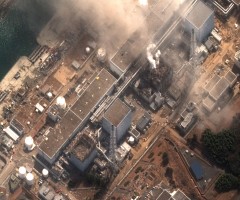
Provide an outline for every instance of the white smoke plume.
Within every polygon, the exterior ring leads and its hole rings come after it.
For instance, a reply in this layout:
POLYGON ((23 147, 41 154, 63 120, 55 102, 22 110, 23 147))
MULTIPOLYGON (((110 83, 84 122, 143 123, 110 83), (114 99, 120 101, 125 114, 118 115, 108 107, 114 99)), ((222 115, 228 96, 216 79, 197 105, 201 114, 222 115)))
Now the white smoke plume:
POLYGON ((72 28, 73 27, 81 29, 80 22, 84 22, 85 28, 91 33, 97 33, 97 38, 100 43, 104 48, 108 48, 112 46, 119 48, 128 37, 135 31, 141 29, 144 35, 146 30, 144 26, 143 14, 141 13, 141 9, 137 9, 137 5, 136 1, 132 0, 56 0, 54 5, 58 13, 64 20, 58 24, 60 26, 72 28))
POLYGON ((154 56, 154 54, 153 53, 156 47, 156 45, 152 43, 150 43, 147 48, 147 58, 150 64, 152 69, 156 69, 159 64, 160 58, 161 53, 160 50, 157 51, 155 55, 155 59, 154 56))

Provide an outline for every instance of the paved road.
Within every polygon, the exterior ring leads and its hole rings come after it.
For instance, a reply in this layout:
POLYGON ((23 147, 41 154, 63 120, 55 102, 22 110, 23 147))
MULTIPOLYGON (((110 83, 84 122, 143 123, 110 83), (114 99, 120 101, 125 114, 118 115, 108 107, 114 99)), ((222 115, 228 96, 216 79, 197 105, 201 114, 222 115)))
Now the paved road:
POLYGON ((0 176, 0 185, 4 185, 8 178, 9 177, 16 166, 14 162, 13 161, 9 161, 9 162, 5 167, 1 173, 0 176))

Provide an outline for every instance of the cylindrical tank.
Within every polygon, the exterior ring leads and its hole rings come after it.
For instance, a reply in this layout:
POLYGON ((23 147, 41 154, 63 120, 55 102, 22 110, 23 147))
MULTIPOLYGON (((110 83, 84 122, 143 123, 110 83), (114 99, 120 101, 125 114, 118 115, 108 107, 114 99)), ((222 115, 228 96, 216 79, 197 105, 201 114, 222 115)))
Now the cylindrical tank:
POLYGON ((104 62, 106 61, 106 57, 107 53, 106 54, 106 49, 102 48, 99 48, 97 52, 97 57, 98 61, 103 63, 104 62))
POLYGON ((26 181, 27 185, 32 186, 34 183, 34 175, 31 173, 27 173, 26 177, 26 181))
POLYGON ((7 199, 6 194, 6 188, 2 187, 0 187, 0 200, 6 200, 7 199))
POLYGON ((47 178, 49 174, 49 171, 48 170, 44 168, 42 171, 42 176, 45 178, 47 178))
POLYGON ((28 151, 31 151, 32 150, 34 145, 33 138, 30 136, 29 136, 25 138, 25 146, 28 151))
POLYGON ((50 100, 53 96, 54 95, 50 92, 49 93, 48 91, 47 96, 50 100))
POLYGON ((23 166, 19 167, 19 171, 18 169, 19 174, 19 178, 24 179, 26 175, 26 168, 23 166))
POLYGON ((86 49, 85 49, 87 54, 89 54, 91 50, 90 47, 86 47, 86 49))
POLYGON ((56 101, 57 106, 61 109, 65 109, 66 107, 66 102, 64 97, 60 96, 59 96, 56 101))

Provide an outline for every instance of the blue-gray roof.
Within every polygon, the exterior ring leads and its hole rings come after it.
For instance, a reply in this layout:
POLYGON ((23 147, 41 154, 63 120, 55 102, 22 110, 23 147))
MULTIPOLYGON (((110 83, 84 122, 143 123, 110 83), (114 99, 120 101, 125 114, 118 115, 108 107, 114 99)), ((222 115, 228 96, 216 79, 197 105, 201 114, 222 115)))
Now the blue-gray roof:
POLYGON ((201 165, 198 161, 193 161, 190 166, 191 170, 192 171, 194 176, 196 179, 197 180, 199 180, 203 178, 203 169, 201 165))

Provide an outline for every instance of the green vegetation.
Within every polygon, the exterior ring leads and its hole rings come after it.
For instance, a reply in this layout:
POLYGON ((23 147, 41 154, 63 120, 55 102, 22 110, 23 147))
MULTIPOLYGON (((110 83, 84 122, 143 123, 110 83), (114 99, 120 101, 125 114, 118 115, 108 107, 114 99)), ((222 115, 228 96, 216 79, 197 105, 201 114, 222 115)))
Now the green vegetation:
POLYGON ((225 192, 229 191, 233 189, 238 189, 239 187, 239 179, 231 174, 225 174, 221 176, 217 181, 215 185, 215 189, 219 192, 225 192))
POLYGON ((215 189, 219 192, 225 192, 234 189, 240 188, 240 148, 238 144, 240 143, 239 131, 233 130, 235 129, 224 130, 218 133, 214 133, 209 129, 204 131, 202 138, 203 147, 205 152, 214 163, 222 168, 224 168, 228 173, 222 175, 217 181, 215 185, 215 189))

